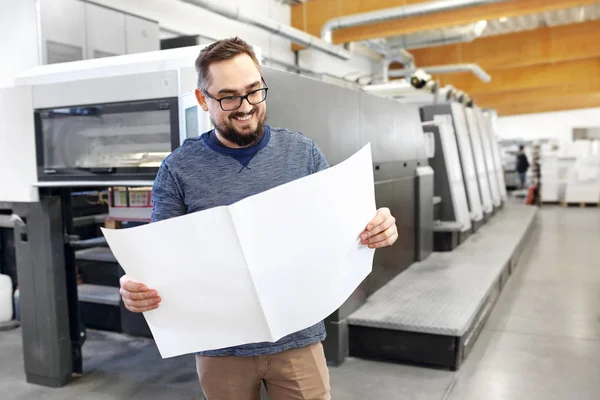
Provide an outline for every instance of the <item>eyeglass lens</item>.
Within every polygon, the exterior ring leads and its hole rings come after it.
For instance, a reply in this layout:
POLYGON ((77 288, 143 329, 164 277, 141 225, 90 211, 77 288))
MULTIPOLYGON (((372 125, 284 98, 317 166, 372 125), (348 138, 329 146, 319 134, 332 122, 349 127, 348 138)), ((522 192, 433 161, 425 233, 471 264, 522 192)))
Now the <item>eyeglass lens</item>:
MULTIPOLYGON (((221 99, 221 105, 224 110, 228 111, 236 109, 240 107, 244 98, 240 96, 230 96, 225 98, 221 99)), ((258 104, 265 100, 267 91, 263 88, 252 92, 247 95, 248 102, 253 105, 258 104)))

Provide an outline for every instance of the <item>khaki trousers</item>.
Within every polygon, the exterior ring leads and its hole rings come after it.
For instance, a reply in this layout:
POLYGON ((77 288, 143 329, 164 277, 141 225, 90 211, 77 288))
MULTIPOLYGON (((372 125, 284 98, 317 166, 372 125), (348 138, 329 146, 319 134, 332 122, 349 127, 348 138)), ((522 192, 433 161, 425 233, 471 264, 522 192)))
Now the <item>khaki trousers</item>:
POLYGON ((271 355, 243 357, 235 356, 213 357, 196 356, 197 371, 204 394, 208 400, 260 400, 261 381, 265 383, 270 400, 290 400, 294 399, 331 400, 330 391, 329 374, 321 342, 301 348, 294 349, 271 355))

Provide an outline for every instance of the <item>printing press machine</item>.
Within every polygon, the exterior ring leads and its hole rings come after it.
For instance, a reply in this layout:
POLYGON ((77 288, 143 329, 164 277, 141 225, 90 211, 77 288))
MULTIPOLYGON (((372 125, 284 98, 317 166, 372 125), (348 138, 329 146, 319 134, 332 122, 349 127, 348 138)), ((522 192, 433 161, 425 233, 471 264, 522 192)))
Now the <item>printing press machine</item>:
MULTIPOLYGON (((197 79, 193 65, 201 46, 39 67, 19 77, 16 88, 0 90, 0 144, 0 169, 19 172, 0 175, 0 221, 11 228, 21 296, 20 300, 26 380, 48 386, 62 386, 83 370, 81 352, 88 328, 152 337, 143 316, 125 310, 118 293, 118 281, 123 271, 98 231, 101 226, 125 227, 148 223, 152 205, 150 193, 153 180, 162 159, 186 139, 211 129, 210 121, 197 105, 193 93, 197 79)), ((473 283, 490 286, 496 270, 507 270, 497 262, 467 273, 460 257, 475 256, 478 244, 467 239, 487 222, 506 197, 494 133, 495 113, 433 93, 425 93, 400 80, 390 87, 363 87, 329 77, 321 80, 263 67, 263 75, 270 89, 267 101, 270 125, 296 130, 313 139, 333 166, 371 142, 377 206, 388 206, 396 218, 400 237, 393 247, 376 251, 372 272, 341 307, 325 319, 328 336, 324 344, 327 361, 337 366, 348 356, 382 357, 456 367, 458 358, 450 351, 465 352, 451 343, 462 338, 434 336, 431 343, 422 333, 431 328, 390 330, 390 326, 406 324, 392 321, 410 317, 415 310, 398 310, 391 318, 392 307, 419 307, 426 314, 440 305, 428 293, 449 280, 441 276, 458 268, 466 278, 487 272, 487 278, 473 283), (425 291, 403 305, 389 303, 389 299, 418 287, 425 291), (442 256, 432 250, 448 251, 464 243, 465 251, 442 256), (451 264, 439 268, 440 259, 451 264), (410 96, 394 96, 400 91, 410 96), (422 267, 430 272, 423 277, 422 267)), ((438 299, 452 312, 465 288, 441 288, 449 299, 438 299)), ((515 218, 530 223, 531 219, 517 217, 513 209, 489 228, 503 233, 502 225, 515 218)), ((508 243, 503 251, 517 258, 523 246, 508 243)), ((477 315, 490 298, 469 305, 468 309, 477 315)), ((478 317, 476 325, 459 334, 476 331, 484 319, 478 317)))
POLYGON ((413 76, 422 80, 422 84, 433 89, 426 92, 417 91, 401 81, 369 86, 369 92, 393 98, 402 103, 419 106, 425 133, 432 135, 433 146, 429 161, 435 172, 434 247, 435 251, 451 251, 487 222, 497 209, 501 207, 507 196, 499 150, 495 133, 495 122, 497 115, 494 110, 483 110, 475 105, 465 94, 449 86, 441 88, 426 74, 420 73, 413 76))
MULTIPOLYGON (((71 381, 73 372, 82 373, 82 348, 88 327, 149 336, 142 315, 133 315, 124 308, 118 294, 118 278, 124 273, 97 232, 106 214, 116 209, 116 198, 126 203, 118 218, 125 227, 148 222, 147 218, 125 212, 133 202, 136 190, 149 190, 162 159, 188 138, 210 129, 210 121, 197 105, 193 96, 196 80, 194 61, 202 46, 37 67, 17 78, 16 87, 0 91, 0 138, 20 150, 20 157, 4 153, 0 167, 19 170, 19 179, 2 175, 0 200, 14 224, 14 242, 18 275, 25 372, 28 382, 49 386, 61 386, 71 381), (79 214, 82 201, 96 203, 100 209, 79 214), (116 191, 124 189, 125 196, 115 196, 116 191)), ((345 87, 263 66, 264 78, 270 88, 268 104, 269 124, 297 130, 314 140, 333 166, 371 142, 377 207, 388 206, 397 220, 400 237, 394 247, 376 251, 372 273, 343 305, 326 319, 328 337, 324 345, 328 362, 340 364, 349 353, 347 317, 367 301, 368 297, 416 261, 424 259, 433 251, 433 171, 429 165, 418 107, 371 94, 357 88, 345 87)))
POLYGON ((439 208, 435 214, 434 239, 434 251, 451 251, 468 238, 472 230, 472 225, 467 198, 456 141, 456 137, 452 125, 452 119, 447 115, 439 115, 434 117, 432 123, 424 125, 424 131, 434 135, 436 144, 440 144, 436 148, 435 155, 430 161, 431 165, 434 170, 434 194, 442 199, 439 208))
POLYGON ((518 267, 528 238, 535 226, 536 208, 517 204, 502 204, 506 199, 504 178, 495 161, 500 159, 495 136, 495 111, 482 110, 469 99, 448 86, 431 93, 416 93, 402 84, 391 82, 374 86, 370 92, 390 97, 403 104, 420 106, 426 138, 426 147, 430 165, 434 170, 435 188, 434 205, 434 253, 397 276, 370 297, 368 302, 349 317, 350 335, 350 354, 355 357, 398 362, 458 370, 470 352, 511 273, 518 267), (452 252, 458 245, 460 250, 452 252))
POLYGON ((482 205, 481 196, 473 158, 472 147, 467 126, 464 106, 456 101, 451 103, 425 106, 421 108, 421 113, 423 121, 432 121, 437 116, 448 116, 451 120, 452 128, 455 132, 459 155, 462 177, 466 187, 470 218, 473 225, 473 231, 477 231, 483 223, 484 213, 491 214, 491 202, 482 205))
POLYGON ((503 176, 498 174, 495 153, 491 143, 496 141, 491 138, 487 123, 489 116, 484 117, 480 108, 466 106, 454 101, 420 107, 423 121, 433 121, 434 125, 426 126, 424 130, 435 132, 437 150, 432 163, 435 171, 441 171, 436 176, 435 193, 442 198, 439 216, 436 216, 436 242, 435 251, 447 251, 453 249, 465 240, 471 232, 476 232, 502 203, 501 188, 505 190, 503 176), (465 186, 468 203, 469 224, 459 220, 458 215, 464 215, 463 195, 450 192, 449 180, 445 175, 449 171, 456 171, 455 180, 462 176, 462 183, 456 186, 465 186), (447 130, 452 131, 452 135, 440 135, 441 126, 446 120, 447 130))

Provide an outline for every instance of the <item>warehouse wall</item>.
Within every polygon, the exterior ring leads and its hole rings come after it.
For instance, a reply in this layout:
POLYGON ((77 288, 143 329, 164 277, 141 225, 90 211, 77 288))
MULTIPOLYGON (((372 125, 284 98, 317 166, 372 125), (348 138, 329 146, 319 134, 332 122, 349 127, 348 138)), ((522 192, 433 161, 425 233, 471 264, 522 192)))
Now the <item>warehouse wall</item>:
MULTIPOLYGON (((204 10, 198 7, 176 0, 95 0, 96 3, 158 21, 162 28, 186 34, 197 34, 219 39, 238 35, 254 45, 261 47, 265 56, 289 63, 294 63, 294 54, 290 49, 290 41, 257 28, 237 22, 204 10)), ((339 61, 320 52, 308 50, 300 52, 300 66, 318 72, 328 73, 340 77, 352 74, 356 76, 371 73, 372 64, 369 58, 357 55, 350 61, 339 61)), ((258 15, 265 16, 282 23, 289 25, 291 16, 290 7, 276 0, 226 0, 227 2, 240 6, 242 10, 258 15)))
POLYGON ((0 0, 0 10, 11 10, 8 12, 0 12, 0 33, 2 38, 0 41, 0 57, 2 60, 0 63, 0 87, 12 86, 13 79, 22 71, 38 65, 39 63, 37 40, 38 35, 36 27, 36 21, 35 0, 0 0))
POLYGON ((583 127, 600 127, 600 108, 592 108, 590 109, 573 110, 556 112, 524 115, 501 117, 498 120, 498 133, 502 138, 513 139, 526 139, 555 138, 561 141, 572 141, 572 129, 583 127))

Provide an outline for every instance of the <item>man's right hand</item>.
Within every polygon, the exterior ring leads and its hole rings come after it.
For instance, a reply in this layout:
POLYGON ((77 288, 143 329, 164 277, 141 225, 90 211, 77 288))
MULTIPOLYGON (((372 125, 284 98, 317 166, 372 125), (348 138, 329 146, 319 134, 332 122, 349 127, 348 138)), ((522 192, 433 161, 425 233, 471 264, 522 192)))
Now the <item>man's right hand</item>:
POLYGON ((157 291, 152 289, 148 289, 146 285, 131 281, 125 275, 120 278, 120 293, 126 308, 130 311, 138 313, 152 310, 158 308, 161 299, 158 295, 157 291))

